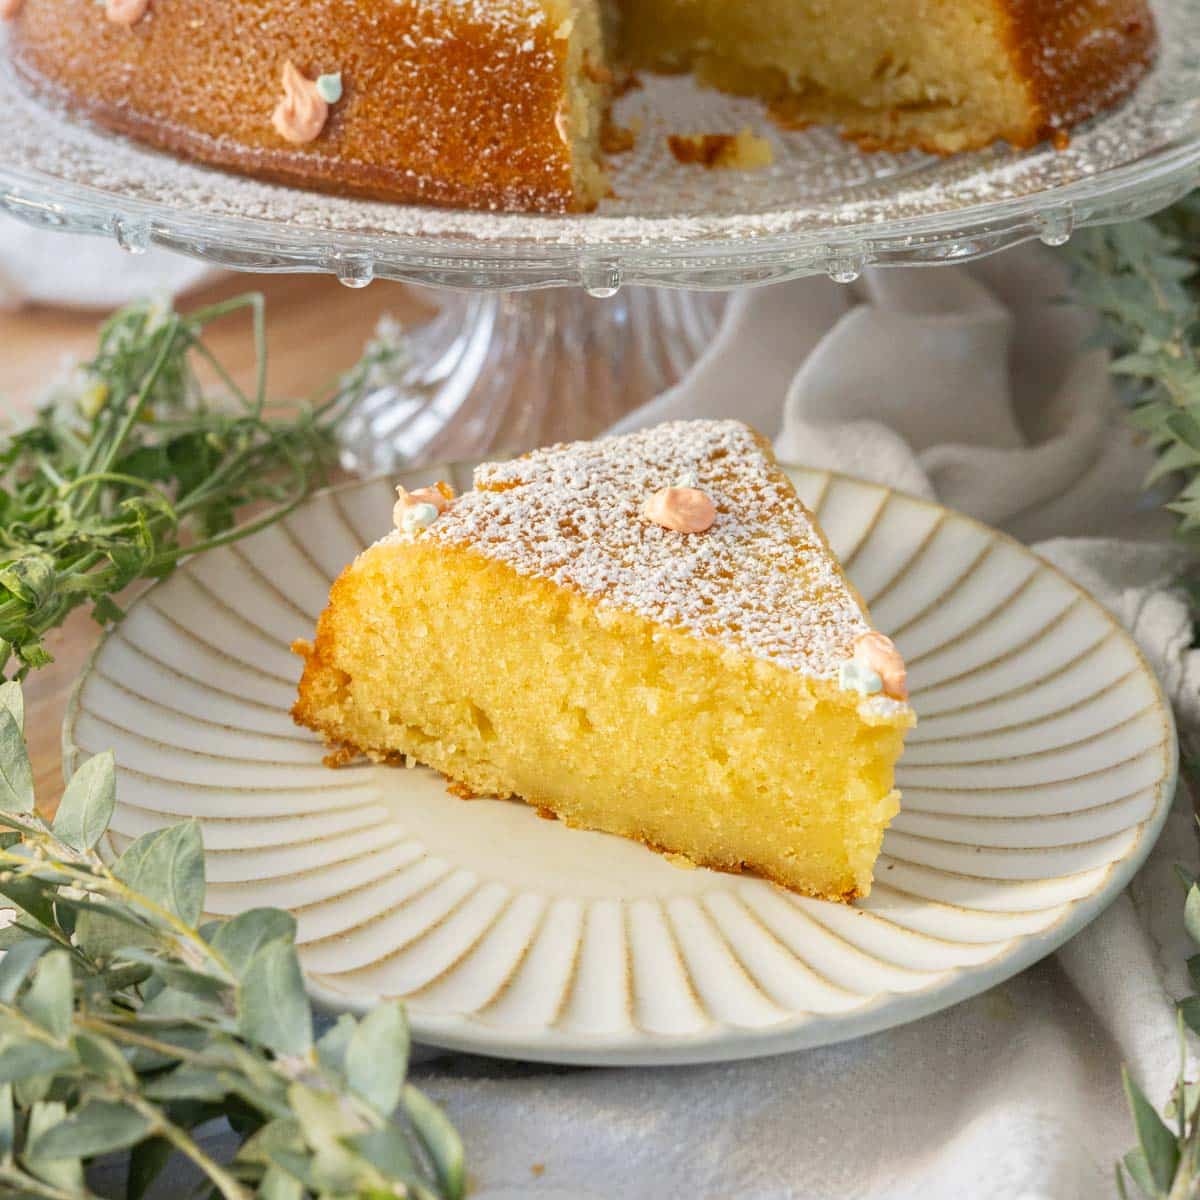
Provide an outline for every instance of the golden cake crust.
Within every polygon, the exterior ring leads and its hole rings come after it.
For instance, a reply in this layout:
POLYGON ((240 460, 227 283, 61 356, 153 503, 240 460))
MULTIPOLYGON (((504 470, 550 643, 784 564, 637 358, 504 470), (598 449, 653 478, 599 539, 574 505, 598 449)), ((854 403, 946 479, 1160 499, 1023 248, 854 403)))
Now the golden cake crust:
POLYGON ((1156 27, 1147 0, 1002 0, 1009 14, 1010 44, 1032 97, 1031 120, 1025 137, 1016 144, 1030 146, 1048 137, 1062 136, 1075 125, 1119 101, 1134 88, 1154 60, 1157 42, 1156 27))
POLYGON ((14 60, 22 75, 103 125, 184 156, 283 183, 392 200, 515 210, 565 211, 577 207, 571 147, 560 132, 566 42, 546 18, 539 0, 445 3, 414 0, 176 0, 156 4, 132 27, 110 23, 95 0, 25 0, 13 29, 14 60), (309 145, 291 146, 272 128, 272 111, 281 98, 281 75, 290 60, 309 78, 344 71, 345 90, 320 137, 309 145))

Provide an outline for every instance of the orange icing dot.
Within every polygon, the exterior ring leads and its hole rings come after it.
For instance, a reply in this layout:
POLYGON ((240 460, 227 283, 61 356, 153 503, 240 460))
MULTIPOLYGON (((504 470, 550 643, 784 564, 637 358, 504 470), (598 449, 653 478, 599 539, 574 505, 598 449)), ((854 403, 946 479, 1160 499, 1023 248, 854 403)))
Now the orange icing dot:
POLYGON ((302 75, 292 62, 288 61, 284 66, 282 77, 284 96, 275 109, 272 118, 272 123, 277 132, 286 140, 295 144, 304 144, 314 141, 322 132, 328 119, 329 105, 319 94, 316 84, 302 75))
POLYGON ((106 0, 106 6, 105 13, 108 20, 115 23, 131 26, 139 21, 146 14, 151 0, 106 0))
POLYGON ((667 529, 683 533, 702 533, 709 529, 715 520, 716 508, 710 497, 701 490, 690 487, 669 487, 660 490, 648 498, 643 508, 643 514, 646 518, 667 529))
POLYGON ((908 699, 905 663, 894 642, 883 634, 876 632, 870 632, 860 637, 855 644, 854 658, 876 672, 882 681, 884 694, 893 699, 903 701, 908 699))
POLYGON ((439 481, 436 485, 421 488, 411 492, 402 487, 396 489, 398 498, 393 513, 394 521, 397 527, 401 527, 405 513, 422 504, 433 505, 439 516, 446 511, 455 497, 455 492, 449 484, 439 481))
POLYGON ((23 4, 23 0, 0 0, 0 20, 12 20, 16 18, 23 4))

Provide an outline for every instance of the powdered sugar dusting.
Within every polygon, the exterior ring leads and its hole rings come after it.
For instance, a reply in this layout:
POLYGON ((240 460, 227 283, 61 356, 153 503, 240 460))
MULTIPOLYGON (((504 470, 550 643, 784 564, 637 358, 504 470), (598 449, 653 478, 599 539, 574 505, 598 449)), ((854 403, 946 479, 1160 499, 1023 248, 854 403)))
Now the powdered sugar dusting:
POLYGON ((507 463, 482 465, 475 473, 476 490, 460 498, 422 537, 448 545, 468 546, 527 575, 547 579, 600 601, 815 676, 830 677, 852 652, 855 640, 869 628, 861 607, 788 482, 751 429, 737 421, 679 421, 619 437, 552 447, 507 463), (690 471, 718 507, 714 525, 704 534, 682 534, 662 528, 640 515, 645 498, 690 471))

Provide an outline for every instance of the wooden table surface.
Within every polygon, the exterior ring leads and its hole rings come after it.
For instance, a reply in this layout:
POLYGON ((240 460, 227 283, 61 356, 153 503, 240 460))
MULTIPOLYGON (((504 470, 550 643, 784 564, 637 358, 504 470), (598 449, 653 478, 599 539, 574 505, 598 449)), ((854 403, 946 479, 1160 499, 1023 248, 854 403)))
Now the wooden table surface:
MULTIPOLYGON (((363 291, 348 290, 331 278, 312 276, 237 276, 198 292, 180 303, 183 310, 255 289, 266 295, 270 395, 275 399, 299 398, 356 361, 380 316, 388 312, 403 320, 420 319, 427 311, 418 298, 400 285, 378 282, 363 291)), ((95 332, 100 315, 34 307, 11 313, 0 312, 0 422, 21 418, 31 411, 48 386, 72 360, 88 357, 95 347, 95 332)), ((62 791, 60 736, 62 718, 73 683, 98 638, 98 629, 86 611, 80 610, 47 639, 55 663, 34 674, 26 684, 27 728, 40 804, 50 809, 62 791)), ((232 321, 212 328, 208 343, 244 386, 253 382, 253 351, 246 322, 232 321)))

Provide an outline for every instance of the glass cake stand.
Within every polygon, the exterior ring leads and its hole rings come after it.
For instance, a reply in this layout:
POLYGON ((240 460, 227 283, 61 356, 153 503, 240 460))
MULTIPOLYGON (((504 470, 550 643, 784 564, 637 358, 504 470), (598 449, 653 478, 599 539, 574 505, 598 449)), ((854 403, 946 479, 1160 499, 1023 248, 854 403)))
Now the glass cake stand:
POLYGON ((442 289, 442 314, 410 334, 409 365, 345 425, 346 460, 361 470, 388 470, 424 458, 471 458, 497 446, 515 449, 565 436, 587 436, 680 377, 714 336, 722 302, 716 291, 822 273, 839 282, 853 281, 865 267, 959 263, 1035 237, 1059 245, 1081 226, 1137 218, 1171 203, 1200 181, 1200 0, 1159 0, 1162 53, 1154 70, 1125 104, 1075 131, 1068 148, 1014 152, 1003 146, 954 158, 862 153, 827 130, 783 131, 768 121, 760 104, 700 89, 686 78, 651 77, 617 104, 616 121, 640 130, 634 150, 613 159, 614 196, 588 215, 540 216, 394 205, 289 189, 185 163, 71 119, 16 79, 0 35, 0 208, 34 225, 112 237, 132 254, 157 245, 242 271, 329 272, 353 288, 384 277, 442 289), (753 173, 678 165, 666 147, 667 132, 734 132, 749 125, 771 141, 775 162, 753 173))

